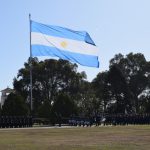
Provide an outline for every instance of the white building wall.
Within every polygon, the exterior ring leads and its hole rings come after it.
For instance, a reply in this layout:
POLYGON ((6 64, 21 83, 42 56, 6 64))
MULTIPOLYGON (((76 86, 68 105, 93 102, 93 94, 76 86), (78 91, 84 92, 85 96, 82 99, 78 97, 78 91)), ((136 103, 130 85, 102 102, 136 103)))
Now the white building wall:
POLYGON ((3 106, 6 99, 8 95, 12 92, 13 92, 13 90, 9 88, 7 88, 1 91, 1 101, 0 105, 2 109, 2 105, 3 106))

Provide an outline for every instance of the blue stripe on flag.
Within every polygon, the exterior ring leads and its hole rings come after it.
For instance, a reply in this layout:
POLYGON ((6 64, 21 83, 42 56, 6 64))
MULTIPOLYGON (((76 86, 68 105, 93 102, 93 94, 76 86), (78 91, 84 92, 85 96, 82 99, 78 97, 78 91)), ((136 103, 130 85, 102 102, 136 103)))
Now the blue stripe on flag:
POLYGON ((56 47, 52 47, 40 45, 32 45, 32 55, 35 56, 49 56, 58 57, 62 59, 68 60, 73 62, 78 63, 84 66, 95 67, 99 67, 98 57, 96 56, 94 56, 82 54, 70 52, 58 49, 56 47))
POLYGON ((57 26, 47 25, 39 23, 32 21, 31 22, 31 32, 37 32, 48 35, 53 36, 64 38, 75 40, 83 41, 90 44, 95 45, 94 41, 93 41, 88 33, 84 31, 76 31, 66 28, 57 26))

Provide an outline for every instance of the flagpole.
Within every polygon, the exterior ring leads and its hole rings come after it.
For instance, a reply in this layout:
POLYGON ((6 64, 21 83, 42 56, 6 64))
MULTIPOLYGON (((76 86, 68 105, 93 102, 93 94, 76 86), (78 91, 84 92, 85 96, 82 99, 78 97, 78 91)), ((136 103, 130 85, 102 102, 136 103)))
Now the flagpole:
POLYGON ((31 45, 31 14, 29 14, 29 22, 30 26, 29 24, 30 28, 30 57, 29 61, 30 65, 30 103, 31 115, 32 113, 33 108, 32 95, 32 58, 31 45))

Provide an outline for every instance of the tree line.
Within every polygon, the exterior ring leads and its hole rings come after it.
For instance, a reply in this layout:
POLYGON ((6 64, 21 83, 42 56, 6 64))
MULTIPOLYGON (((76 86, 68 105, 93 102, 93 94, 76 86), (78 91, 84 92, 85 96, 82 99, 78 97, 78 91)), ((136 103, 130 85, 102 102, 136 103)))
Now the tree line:
MULTIPOLYGON (((120 113, 125 114, 129 114, 150 113, 150 62, 146 60, 143 54, 139 53, 136 54, 130 53, 125 56, 121 54, 117 54, 110 60, 109 65, 109 70, 104 71, 99 73, 91 82, 87 81, 85 72, 77 72, 77 65, 64 60, 55 60, 51 59, 40 61, 36 58, 32 58, 33 94, 33 109, 32 114, 36 117, 50 118, 52 122, 55 122, 57 118, 62 117, 66 118, 72 116, 82 116, 87 117, 100 114, 101 113, 115 114, 120 113)), ((1 113, 3 115, 30 115, 30 60, 24 64, 24 67, 19 70, 17 76, 14 78, 13 83, 15 93, 11 93, 7 98, 2 108, 1 113)))

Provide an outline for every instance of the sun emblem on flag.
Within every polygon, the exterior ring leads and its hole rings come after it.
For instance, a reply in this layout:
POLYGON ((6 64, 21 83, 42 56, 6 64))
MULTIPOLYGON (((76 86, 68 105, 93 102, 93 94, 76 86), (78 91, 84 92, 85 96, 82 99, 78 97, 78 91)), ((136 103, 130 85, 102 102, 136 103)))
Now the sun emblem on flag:
POLYGON ((67 42, 64 41, 60 43, 63 48, 66 48, 67 46, 67 42))

